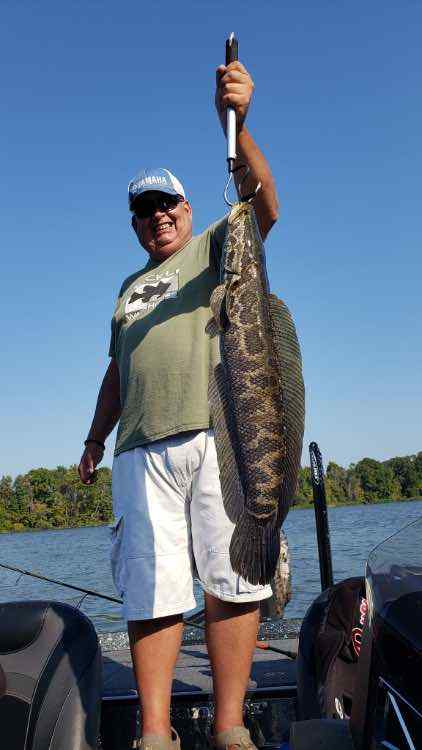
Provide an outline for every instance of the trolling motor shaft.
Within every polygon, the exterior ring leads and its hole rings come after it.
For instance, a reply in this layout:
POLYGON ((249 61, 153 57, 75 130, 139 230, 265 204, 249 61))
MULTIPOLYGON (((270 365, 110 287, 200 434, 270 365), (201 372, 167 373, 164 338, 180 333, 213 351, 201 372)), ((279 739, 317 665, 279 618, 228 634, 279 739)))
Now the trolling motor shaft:
POLYGON ((332 586, 334 582, 333 574, 331 548, 327 506, 324 479, 324 473, 321 452, 316 442, 311 442, 309 446, 311 475, 316 523, 319 559, 321 586, 322 591, 332 586))

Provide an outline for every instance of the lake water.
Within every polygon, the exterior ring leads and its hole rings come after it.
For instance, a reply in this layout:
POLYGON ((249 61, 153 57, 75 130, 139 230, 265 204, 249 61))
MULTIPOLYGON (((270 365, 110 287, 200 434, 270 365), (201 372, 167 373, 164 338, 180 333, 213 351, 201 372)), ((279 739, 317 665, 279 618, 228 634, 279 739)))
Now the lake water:
MULTIPOLYGON (((6 534, 0 534, 0 562, 21 568, 33 570, 47 576, 115 596, 109 565, 109 527, 90 527, 86 528, 6 534)), ((329 508, 329 517, 335 581, 354 575, 363 575, 366 558, 373 547, 408 523, 422 517, 422 500, 403 503, 329 508)), ((289 540, 292 559, 293 595, 284 615, 288 618, 302 617, 320 589, 320 583, 314 512, 313 508, 290 511, 284 526, 289 540)), ((26 577, 18 579, 18 575, 0 568, 0 601, 34 598, 56 599, 75 604, 80 597, 65 588, 26 577)), ((82 608, 93 621, 99 633, 125 630, 125 622, 121 619, 119 606, 90 596, 82 603, 82 608)), ((199 585, 197 591, 198 609, 204 603, 199 585)))

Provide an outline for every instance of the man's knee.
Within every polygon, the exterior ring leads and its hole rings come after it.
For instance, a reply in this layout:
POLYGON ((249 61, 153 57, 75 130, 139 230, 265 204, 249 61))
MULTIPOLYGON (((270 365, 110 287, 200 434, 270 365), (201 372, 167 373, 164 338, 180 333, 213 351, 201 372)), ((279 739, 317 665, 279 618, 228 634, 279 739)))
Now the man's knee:
POLYGON ((130 620, 127 624, 129 638, 132 643, 142 638, 172 627, 178 625, 183 626, 183 613, 142 620, 130 620))
POLYGON ((222 616, 226 615, 228 617, 240 616, 244 614, 251 614, 259 611, 260 603, 259 601, 244 602, 238 601, 225 601, 207 592, 205 594, 206 613, 219 612, 222 616))

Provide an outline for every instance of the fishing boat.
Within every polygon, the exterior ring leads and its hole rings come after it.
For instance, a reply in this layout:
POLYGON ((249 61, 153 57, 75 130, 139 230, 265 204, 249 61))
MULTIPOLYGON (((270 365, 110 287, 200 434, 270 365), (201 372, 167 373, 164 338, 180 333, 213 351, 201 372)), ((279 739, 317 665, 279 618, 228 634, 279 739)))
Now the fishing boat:
MULTIPOLYGON (((422 747, 422 696, 420 685, 422 662, 422 518, 409 525, 376 547, 368 558, 365 576, 333 584, 321 460, 312 462, 322 591, 311 606, 302 622, 262 621, 245 703, 245 721, 258 748, 293 750, 381 750, 417 750, 422 747)), ((0 604, 0 709, 1 747, 10 750, 127 750, 134 747, 142 731, 138 697, 125 634, 121 634, 120 642, 97 636, 93 625, 83 613, 67 604, 50 601, 28 601, 0 604)), ((213 719, 213 699, 210 666, 203 637, 201 612, 187 624, 173 684, 172 703, 172 723, 181 737, 183 750, 208 748, 213 719)))
MULTIPOLYGON (((420 682, 422 663, 422 518, 380 544, 368 557, 365 581, 365 607, 359 635, 352 628, 352 640, 359 645, 359 658, 350 660, 338 648, 335 657, 353 669, 345 691, 344 674, 336 666, 322 683, 318 675, 320 626, 333 595, 351 584, 349 579, 325 590, 310 607, 299 634, 272 622, 260 625, 261 648, 256 649, 245 706, 245 721, 258 748, 301 750, 343 748, 350 750, 417 750, 422 747, 422 698, 420 682), (309 622, 318 626, 318 636, 310 639, 309 622), (323 699, 324 693, 331 693, 331 703, 323 699)), ((27 601, 2 604, 0 609, 0 706, 1 746, 11 750, 43 750, 50 747, 59 750, 126 750, 135 746, 141 730, 136 688, 128 649, 123 642, 119 648, 108 649, 104 640, 102 653, 93 625, 78 609, 58 602, 27 601)), ((213 701, 210 668, 205 645, 189 626, 174 676, 172 703, 172 722, 181 737, 184 750, 197 750, 208 747, 213 718, 213 701)), ((343 620, 349 614, 343 609, 343 620)))
MULTIPOLYGON (((245 721, 258 748, 294 750, 420 750, 422 746, 422 692, 420 688, 422 663, 422 518, 398 532, 375 548, 368 557, 365 576, 342 581, 325 589, 311 606, 303 622, 299 635, 273 622, 261 624, 260 635, 267 649, 261 650, 257 644, 245 706, 245 721)), ((208 748, 213 716, 212 686, 208 659, 204 644, 185 641, 176 670, 173 692, 172 720, 186 750, 208 748)), ((131 676, 130 658, 127 651, 105 654, 105 664, 102 712, 102 739, 104 750, 118 750, 128 747, 139 726, 136 689, 131 676)))

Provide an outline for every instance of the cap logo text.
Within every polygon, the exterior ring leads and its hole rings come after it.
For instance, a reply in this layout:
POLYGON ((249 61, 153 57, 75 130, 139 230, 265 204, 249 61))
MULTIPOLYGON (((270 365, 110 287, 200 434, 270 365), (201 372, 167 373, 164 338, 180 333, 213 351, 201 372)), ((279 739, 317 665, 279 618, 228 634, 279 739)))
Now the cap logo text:
POLYGON ((148 176, 139 180, 133 184, 131 188, 132 192, 137 190, 146 186, 155 185, 167 185, 167 181, 165 177, 161 176, 148 176))

